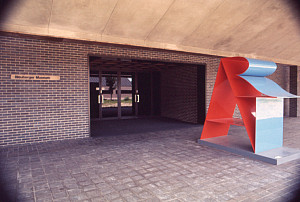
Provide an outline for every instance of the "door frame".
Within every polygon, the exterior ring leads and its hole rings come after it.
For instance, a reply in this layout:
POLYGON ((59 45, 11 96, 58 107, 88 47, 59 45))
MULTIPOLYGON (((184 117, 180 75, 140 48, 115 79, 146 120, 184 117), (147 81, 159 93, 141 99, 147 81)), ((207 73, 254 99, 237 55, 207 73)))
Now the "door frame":
POLYGON ((103 69, 99 68, 98 72, 99 78, 99 84, 98 82, 99 90, 99 96, 101 100, 99 104, 99 115, 98 119, 101 120, 121 119, 125 119, 129 117, 132 118, 134 118, 138 116, 138 103, 136 99, 137 94, 138 96, 138 91, 137 72, 135 71, 125 70, 117 69, 119 70, 114 69, 110 70, 111 69, 103 69), (118 108, 117 106, 118 113, 117 117, 111 117, 103 118, 102 111, 103 111, 102 104, 102 103, 104 99, 102 99, 103 94, 102 93, 102 79, 103 71, 107 71, 107 72, 111 71, 113 72, 117 72, 117 89, 116 87, 117 92, 118 108), (131 116, 122 116, 121 96, 122 96, 121 88, 121 84, 122 72, 129 72, 133 74, 131 78, 135 80, 131 82, 133 83, 134 81, 134 85, 132 85, 132 94, 132 104, 134 101, 134 105, 133 107, 132 105, 132 110, 134 106, 135 107, 135 113, 131 116), (135 88, 134 90, 133 88, 134 86, 135 88))

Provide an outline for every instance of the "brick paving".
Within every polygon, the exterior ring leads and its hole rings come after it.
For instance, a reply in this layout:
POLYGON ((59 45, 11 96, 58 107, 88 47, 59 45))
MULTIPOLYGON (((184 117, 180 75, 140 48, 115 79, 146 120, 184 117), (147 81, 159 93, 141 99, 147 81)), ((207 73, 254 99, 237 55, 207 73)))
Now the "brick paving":
MULTIPOLYGON (((123 135, 108 135, 90 138, 18 146, 0 147, 1 163, 1 175, 2 195, 6 195, 6 200, 15 201, 147 201, 287 201, 295 196, 298 186, 300 164, 299 160, 276 166, 253 160, 197 144, 195 139, 199 138, 202 126, 169 121, 160 123, 163 130, 159 130, 159 124, 154 124, 155 130, 148 129, 143 132, 139 132, 123 135), (166 127, 167 124, 176 127, 166 127)), ((300 149, 300 119, 296 118, 285 119, 285 132, 284 145, 300 149)), ((241 129, 233 125, 233 130, 236 134, 241 129)), ((144 119, 145 123, 151 124, 153 120, 144 119)))

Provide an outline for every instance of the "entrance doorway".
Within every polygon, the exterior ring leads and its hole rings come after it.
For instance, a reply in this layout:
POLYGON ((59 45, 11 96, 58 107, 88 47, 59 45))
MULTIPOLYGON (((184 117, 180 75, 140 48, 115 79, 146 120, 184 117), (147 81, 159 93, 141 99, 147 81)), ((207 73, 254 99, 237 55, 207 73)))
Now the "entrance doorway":
POLYGON ((139 99, 138 91, 135 90, 136 82, 136 76, 135 72, 121 72, 120 70, 116 71, 104 71, 101 70, 97 71, 90 71, 90 93, 91 115, 91 119, 111 119, 118 118, 116 119, 133 117, 137 115, 136 107, 139 99))
POLYGON ((115 119, 126 119, 134 117, 163 117, 170 118, 186 122, 203 124, 205 117, 206 104, 205 103, 205 67, 204 65, 141 60, 125 58, 117 58, 101 56, 89 56, 90 82, 90 116, 92 121, 101 124, 106 123, 98 120, 115 119))

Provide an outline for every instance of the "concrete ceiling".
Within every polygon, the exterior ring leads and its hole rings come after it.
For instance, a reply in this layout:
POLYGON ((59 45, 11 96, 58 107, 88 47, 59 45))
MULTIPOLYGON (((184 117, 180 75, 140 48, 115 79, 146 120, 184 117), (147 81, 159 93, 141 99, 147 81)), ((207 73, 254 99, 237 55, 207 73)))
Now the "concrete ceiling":
POLYGON ((201 0, 25 0, 10 0, 10 4, 2 12, 0 23, 0 30, 5 31, 76 39, 141 46, 224 56, 243 56, 268 60, 272 60, 276 62, 300 66, 300 20, 297 11, 289 1, 283 0, 201 0))

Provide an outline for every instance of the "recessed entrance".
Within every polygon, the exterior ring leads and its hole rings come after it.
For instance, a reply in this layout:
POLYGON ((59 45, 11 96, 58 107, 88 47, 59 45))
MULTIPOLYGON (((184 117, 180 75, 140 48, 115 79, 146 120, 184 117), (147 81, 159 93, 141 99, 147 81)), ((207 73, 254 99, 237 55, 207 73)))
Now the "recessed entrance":
POLYGON ((90 116, 93 123, 91 127, 106 122, 101 122, 102 120, 123 119, 130 119, 140 117, 164 117, 192 123, 203 123, 205 118, 205 65, 188 64, 165 62, 115 58, 109 58, 94 56, 90 56, 90 116), (94 123, 95 121, 100 123, 94 123))
POLYGON ((153 66, 150 68, 149 63, 145 62, 124 60, 112 58, 107 58, 91 57, 90 70, 90 116, 92 120, 119 119, 126 119, 139 116, 161 116, 160 107, 161 103, 160 96, 161 91, 160 84, 160 68, 153 66))

